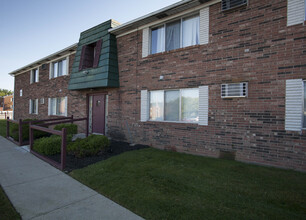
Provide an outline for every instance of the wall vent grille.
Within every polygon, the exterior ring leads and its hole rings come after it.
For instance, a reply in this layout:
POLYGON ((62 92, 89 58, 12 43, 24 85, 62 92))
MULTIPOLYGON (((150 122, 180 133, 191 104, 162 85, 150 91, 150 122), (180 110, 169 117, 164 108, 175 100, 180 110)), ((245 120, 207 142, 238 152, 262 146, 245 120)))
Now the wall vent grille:
POLYGON ((221 86, 221 98, 228 98, 243 97, 247 97, 248 93, 248 84, 247 82, 243 82, 241 83, 223 84, 221 86))
POLYGON ((221 4, 221 8, 223 12, 224 11, 238 7, 243 5, 247 5, 247 0, 222 0, 221 4))

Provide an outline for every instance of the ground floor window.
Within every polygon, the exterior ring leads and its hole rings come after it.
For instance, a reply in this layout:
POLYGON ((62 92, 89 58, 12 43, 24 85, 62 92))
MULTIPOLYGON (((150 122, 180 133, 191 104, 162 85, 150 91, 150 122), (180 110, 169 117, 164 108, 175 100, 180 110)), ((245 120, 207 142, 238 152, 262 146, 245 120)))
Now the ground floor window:
POLYGON ((67 97, 59 97, 55 98, 49 98, 49 103, 48 107, 49 115, 66 116, 67 116, 67 97))
POLYGON ((149 100, 150 110, 150 120, 155 121, 191 122, 199 122, 199 88, 194 88, 190 89, 168 90, 150 91, 149 100))
POLYGON ((29 113, 32 114, 38 114, 38 99, 30 99, 29 102, 29 113))

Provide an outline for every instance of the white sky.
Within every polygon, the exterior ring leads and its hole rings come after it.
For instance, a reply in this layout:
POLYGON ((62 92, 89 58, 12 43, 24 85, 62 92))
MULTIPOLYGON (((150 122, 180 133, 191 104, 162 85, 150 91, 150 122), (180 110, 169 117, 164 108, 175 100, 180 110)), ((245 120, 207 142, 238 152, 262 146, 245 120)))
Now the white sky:
POLYGON ((0 0, 0 77, 0 88, 14 90, 14 78, 7 74, 13 71, 71 45, 78 42, 79 38, 81 32, 110 19, 114 19, 122 24, 129 21, 172 4, 180 0, 155 0, 151 1, 145 0, 131 0, 127 1, 121 0, 44 0, 0 0))

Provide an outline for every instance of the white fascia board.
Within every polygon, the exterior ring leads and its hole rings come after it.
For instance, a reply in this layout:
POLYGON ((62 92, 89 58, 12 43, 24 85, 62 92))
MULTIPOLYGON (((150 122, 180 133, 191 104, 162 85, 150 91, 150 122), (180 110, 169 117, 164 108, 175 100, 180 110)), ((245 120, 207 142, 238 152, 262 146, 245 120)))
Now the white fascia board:
MULTIPOLYGON (((77 47, 78 43, 76 43, 72 45, 54 53, 36 61, 18 69, 9 73, 8 74, 12 76, 16 76, 28 71, 31 69, 36 68, 42 64, 38 64, 36 63, 45 62, 51 62, 51 60, 48 61, 45 61, 64 52, 72 49, 76 47, 77 47), (18 73, 16 73, 20 71, 22 71, 23 72, 18 73), (25 69, 24 71, 21 70, 25 69), (33 66, 35 67, 30 67, 33 66)), ((75 51, 72 52, 68 53, 67 54, 62 56, 63 57, 67 56, 77 52, 75 51)), ((61 57, 55 57, 57 58, 53 58, 52 60, 56 60, 60 58, 61 57)))
POLYGON ((151 16, 153 16, 157 14, 161 13, 165 11, 176 7, 186 3, 189 2, 193 1, 191 0, 182 0, 182 1, 175 3, 171 5, 167 6, 163 8, 148 14, 132 20, 116 27, 114 28, 109 29, 109 32, 112 33, 117 31, 118 30, 130 25, 134 23, 142 20, 151 16))
MULTIPOLYGON (((139 26, 138 28, 133 28, 135 29, 130 30, 118 35, 116 35, 117 38, 145 28, 157 25, 161 23, 164 23, 170 20, 189 14, 193 12, 198 11, 201 9, 217 3, 221 2, 221 0, 214 0, 203 4, 202 4, 198 6, 181 12, 174 15, 168 16, 162 19, 160 19, 156 21, 147 23, 147 24, 139 26)), ((119 29, 132 24, 132 23, 137 22, 148 17, 152 16, 156 14, 162 13, 162 12, 167 10, 170 8, 171 8, 170 5, 168 9, 168 7, 139 18, 118 26, 118 27, 110 29, 109 30, 110 33, 112 33, 119 29)), ((185 1, 184 3, 185 3, 189 1, 185 1)))

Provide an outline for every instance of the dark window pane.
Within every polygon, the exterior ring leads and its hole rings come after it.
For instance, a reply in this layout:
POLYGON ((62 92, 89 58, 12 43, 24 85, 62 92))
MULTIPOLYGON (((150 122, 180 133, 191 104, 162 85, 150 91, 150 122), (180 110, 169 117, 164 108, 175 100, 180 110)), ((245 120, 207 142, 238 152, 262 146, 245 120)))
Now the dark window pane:
POLYGON ((180 48, 180 31, 181 23, 180 21, 181 20, 166 24, 166 51, 172 50, 175 49, 180 48))
POLYGON ((62 76, 63 74, 62 69, 62 65, 63 65, 62 61, 59 61, 58 64, 58 76, 62 76))
POLYGON ((94 64, 95 52, 96 42, 94 43, 83 46, 82 51, 82 52, 80 60, 80 65, 79 70, 87 69, 88 68, 92 68, 94 64))
POLYGON ((165 121, 179 121, 179 91, 165 91, 165 121))

